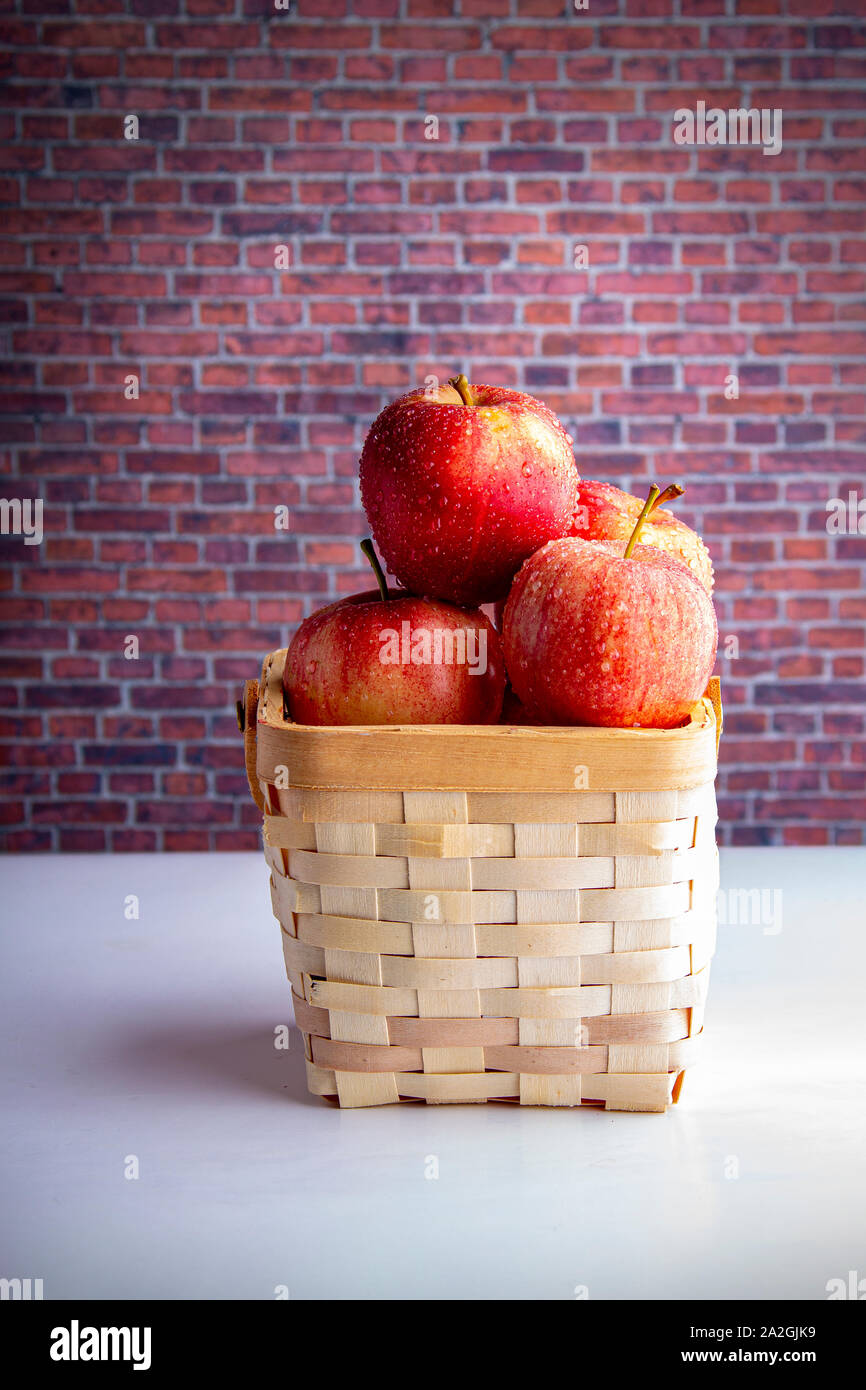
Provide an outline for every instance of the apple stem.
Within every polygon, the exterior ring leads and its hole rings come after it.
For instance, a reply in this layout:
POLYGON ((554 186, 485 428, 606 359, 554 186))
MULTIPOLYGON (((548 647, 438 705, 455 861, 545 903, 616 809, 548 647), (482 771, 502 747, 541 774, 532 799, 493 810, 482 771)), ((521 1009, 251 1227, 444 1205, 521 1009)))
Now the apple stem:
POLYGON ((684 494, 685 489, 681 484, 669 484, 661 493, 654 483, 651 488, 625 550, 624 558, 629 558, 637 543, 642 526, 651 514, 666 502, 674 500, 684 494))
POLYGON ((454 388, 461 397, 463 404, 470 407, 474 406, 474 400, 470 384, 465 374, 461 374, 453 378, 449 379, 448 384, 454 388))
POLYGON ((382 601, 389 601, 389 596, 386 578, 373 545, 372 539, 368 537, 360 542, 360 548, 368 560, 374 572, 382 601))
POLYGON ((624 558, 630 557, 637 543, 640 532, 660 495, 660 491, 657 486, 653 484, 641 511, 626 548, 624 558))
POLYGON ((653 511, 663 506, 666 502, 675 500, 679 497, 684 494, 685 489, 682 485, 674 483, 668 486, 657 498, 652 508, 653 511))

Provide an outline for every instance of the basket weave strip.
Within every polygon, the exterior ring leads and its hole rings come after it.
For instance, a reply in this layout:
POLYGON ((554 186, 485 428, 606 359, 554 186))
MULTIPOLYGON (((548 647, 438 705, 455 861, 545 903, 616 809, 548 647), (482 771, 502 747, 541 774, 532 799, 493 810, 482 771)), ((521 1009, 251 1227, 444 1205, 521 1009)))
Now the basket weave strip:
MULTIPOLYGON (((519 1020, 512 1018, 491 1018, 444 1019, 392 1016, 387 1018, 389 1045, 413 1047, 470 1046, 509 1046, 518 1044, 519 1020)), ((665 1043, 689 1038, 690 1010, 683 1008, 636 1015, 604 1015, 582 1020, 581 1036, 586 1045, 616 1041, 635 1043, 665 1043)), ((322 1039, 330 1039, 330 1016, 327 1010, 310 1004, 302 997, 293 994, 295 1018, 301 1031, 322 1039)))
MULTIPOLYGON (((482 1048, 483 1070, 551 1075, 577 1073, 602 1074, 616 1069, 609 1065, 614 1048, 619 1046, 620 1055, 612 1060, 622 1062, 625 1045, 600 1045, 581 1048, 505 1045, 482 1048)), ((312 1042, 313 1060, 325 1069, 356 1071, 423 1071, 425 1049, 394 1046, 373 1046, 313 1037, 312 1042)), ((660 1070, 675 1071, 683 1068, 695 1057, 696 1039, 686 1039, 678 1042, 655 1045, 660 1070)))
POLYGON ((717 691, 699 704, 685 729, 666 731, 493 728, 303 729, 286 722, 277 701, 284 652, 266 660, 254 727, 256 776, 264 807, 264 845, 295 1013, 304 1038, 309 1088, 347 1108, 418 1100, 433 1104, 502 1100, 521 1104, 660 1111, 677 1099, 684 1071, 697 1057, 715 936, 717 864, 713 778, 720 714, 717 691))
POLYGON ((307 1060, 308 1087, 313 1094, 332 1096, 337 1091, 341 1106, 350 1108, 417 1099, 432 1103, 475 1103, 493 1100, 511 1100, 530 1105, 559 1106, 602 1105, 609 1110, 662 1112, 678 1096, 678 1085, 683 1073, 609 1074, 584 1077, 580 1074, 542 1075, 491 1072, 457 1074, 417 1073, 383 1073, 335 1072, 307 1060))

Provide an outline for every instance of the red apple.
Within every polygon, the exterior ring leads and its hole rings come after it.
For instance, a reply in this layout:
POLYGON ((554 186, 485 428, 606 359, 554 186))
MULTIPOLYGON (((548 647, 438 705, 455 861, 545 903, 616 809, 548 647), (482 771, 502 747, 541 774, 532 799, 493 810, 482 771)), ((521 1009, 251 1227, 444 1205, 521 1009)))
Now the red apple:
POLYGON ((361 498, 379 549, 391 573, 410 591, 462 604, 478 604, 504 598, 521 563, 546 541, 566 533, 576 507, 579 478, 570 438, 549 408, 524 393, 492 386, 470 386, 463 375, 438 388, 411 392, 392 403, 378 416, 367 435, 360 462, 361 498))
MULTIPOLYGON (((592 480, 582 479, 579 486, 578 508, 568 534, 587 540, 606 540, 625 547, 643 507, 642 500, 609 484, 592 480)), ((679 559, 688 566, 711 595, 713 588, 713 568, 709 553, 701 537, 672 513, 662 508, 652 510, 642 533, 642 543, 656 546, 679 559)), ((666 490, 668 495, 677 495, 681 490, 675 486, 666 490)))
POLYGON ((504 698, 502 711, 499 723, 513 725, 531 725, 533 720, 529 712, 517 697, 511 687, 507 684, 504 698))
POLYGON ((330 725, 497 723, 501 712, 505 683, 504 664, 499 636, 483 613, 392 591, 385 600, 385 583, 377 564, 378 591, 354 595, 318 611, 301 624, 288 649, 282 681, 292 719, 301 724, 330 725))
POLYGON ((718 632, 712 600, 686 564, 654 546, 636 544, 644 518, 659 490, 654 487, 625 550, 607 541, 589 541, 573 537, 549 542, 523 565, 513 586, 504 615, 505 659, 512 687, 538 723, 669 728, 682 724, 705 689, 714 664, 718 632))

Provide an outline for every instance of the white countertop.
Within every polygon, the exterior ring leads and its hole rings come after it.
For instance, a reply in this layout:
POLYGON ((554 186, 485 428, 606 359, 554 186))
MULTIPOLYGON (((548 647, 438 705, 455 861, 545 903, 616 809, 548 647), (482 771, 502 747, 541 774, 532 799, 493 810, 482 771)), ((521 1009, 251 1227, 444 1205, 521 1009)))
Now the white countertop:
POLYGON ((729 849, 722 852, 722 888, 782 890, 782 929, 722 925, 712 974, 702 1061, 686 1078, 680 1104, 661 1116, 505 1106, 404 1106, 343 1112, 307 1095, 299 1034, 288 1052, 274 1050, 274 1028, 291 1020, 289 990, 261 855, 18 856, 0 860, 0 1042, 3 1130, 0 1152, 0 1277, 43 1278, 45 1298, 272 1298, 281 1284, 293 1299, 352 1298, 572 1299, 579 1285, 593 1298, 826 1298, 827 1280, 866 1270, 866 1206, 863 1195, 866 850, 836 849, 729 849), (139 896, 140 919, 125 920, 124 899, 139 896), (137 1156, 140 1177, 123 1176, 128 1155, 137 1156), (432 1154, 438 1159, 439 1179, 424 1177, 432 1154))

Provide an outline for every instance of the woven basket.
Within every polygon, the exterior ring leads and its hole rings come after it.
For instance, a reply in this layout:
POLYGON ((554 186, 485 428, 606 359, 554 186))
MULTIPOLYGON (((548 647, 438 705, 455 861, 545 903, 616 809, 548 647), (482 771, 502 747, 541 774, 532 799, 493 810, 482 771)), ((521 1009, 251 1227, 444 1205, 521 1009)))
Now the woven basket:
POLYGON ((602 1105, 609 1110, 661 1112, 678 1099, 683 1077, 699 1046, 715 930, 716 865, 714 780, 722 711, 715 679, 686 726, 672 731, 496 726, 309 727, 285 719, 281 679, 286 652, 268 656, 259 682, 248 682, 239 712, 251 790, 264 816, 264 844, 297 1023, 304 1037, 309 1089, 348 1108, 422 1099, 428 1103, 501 1101, 550 1106, 602 1105))

